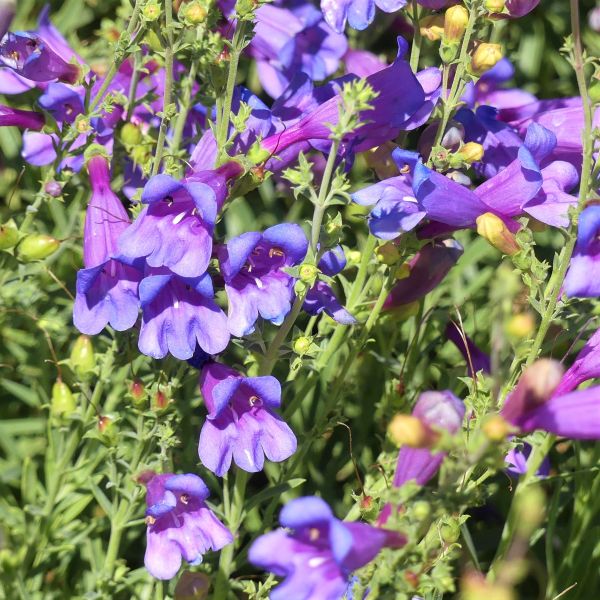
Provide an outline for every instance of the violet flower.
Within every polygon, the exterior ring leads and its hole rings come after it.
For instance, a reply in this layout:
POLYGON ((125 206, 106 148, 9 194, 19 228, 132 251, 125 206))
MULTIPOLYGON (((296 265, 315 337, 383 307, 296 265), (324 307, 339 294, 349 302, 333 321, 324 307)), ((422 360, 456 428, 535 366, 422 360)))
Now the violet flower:
POLYGON ((208 416, 201 430, 198 448, 199 457, 205 467, 222 477, 229 469, 233 460, 238 467, 249 472, 257 472, 263 469, 265 457, 273 462, 280 462, 290 457, 296 450, 297 442, 294 433, 275 411, 281 405, 281 387, 277 379, 271 376, 247 377, 224 365, 213 362, 204 366, 200 378, 201 392, 208 411, 208 416))
POLYGON ((43 115, 37 112, 26 110, 15 109, 4 105, 0 105, 0 127, 5 126, 15 126, 23 129, 27 129, 37 131, 41 130, 45 124, 45 120, 43 115))
POLYGON ((477 347, 471 338, 462 332, 459 328, 457 324, 453 322, 449 322, 445 330, 446 337, 456 346, 463 356, 466 362, 469 370, 469 374, 473 377, 480 371, 486 374, 491 374, 491 361, 490 356, 477 347))
POLYGON ((14 70, 19 75, 34 82, 46 82, 58 79, 66 83, 75 83, 80 75, 80 68, 75 64, 68 62, 61 58, 42 37, 34 32, 10 32, 5 37, 0 45, 0 59, 4 65, 14 70))
POLYGON ((82 89, 77 89, 59 82, 48 84, 43 94, 38 99, 38 104, 45 110, 51 114, 58 123, 73 123, 78 115, 84 113, 84 106, 82 89))
MULTIPOLYGON (((506 471, 511 475, 518 478, 518 477, 527 473, 528 469, 528 460, 531 454, 532 448, 530 444, 524 442, 520 448, 516 447, 509 451, 505 457, 506 471)), ((548 457, 545 457, 537 472, 538 477, 548 477, 550 470, 550 461, 548 457)))
POLYGON ((344 596, 352 572, 373 560, 384 546, 399 547, 405 544, 405 539, 400 534, 357 522, 344 522, 335 518, 330 508, 322 499, 315 497, 301 497, 287 503, 279 514, 282 528, 263 535, 256 540, 249 549, 249 562, 286 579, 269 593, 272 600, 338 600, 344 596))
POLYGON ((143 257, 151 268, 166 267, 181 277, 196 278, 205 273, 211 257, 212 249, 212 234, 219 204, 214 189, 206 183, 195 181, 177 181, 168 175, 160 174, 149 179, 142 192, 141 200, 146 205, 129 229, 124 232, 119 241, 119 258, 125 262, 131 263, 143 257))
POLYGON ((92 190, 92 195, 86 213, 84 229, 83 252, 84 268, 77 273, 76 294, 73 311, 73 320, 76 327, 83 333, 91 335, 97 334, 108 324, 118 331, 124 331, 132 327, 137 319, 139 304, 137 293, 138 285, 141 275, 137 269, 121 263, 114 258, 118 237, 129 225, 129 218, 121 202, 111 189, 108 159, 103 156, 98 155, 91 157, 87 164, 92 190))
POLYGON ((233 542, 233 536, 208 507, 205 502, 209 495, 209 490, 201 478, 193 474, 175 474, 167 473, 152 476, 146 484, 147 488, 146 503, 147 543, 144 562, 151 575, 158 579, 167 580, 172 578, 177 574, 183 559, 195 566, 201 562, 205 553, 210 550, 216 551, 233 542))
POLYGON ((375 16, 375 7, 376 7, 387 13, 393 13, 406 6, 407 0, 321 0, 320 6, 326 21, 337 32, 343 32, 347 21, 351 28, 358 30, 363 30, 367 28, 373 20, 375 16))
POLYGON ((294 280, 284 269, 301 263, 307 252, 308 244, 305 234, 297 224, 282 223, 267 229, 264 233, 248 232, 234 238, 217 250, 229 305, 228 314, 229 331, 234 335, 240 337, 253 332, 256 321, 259 316, 279 326, 291 308, 294 280))
POLYGON ((584 209, 579 216, 577 237, 577 241, 567 274, 564 281, 564 291, 567 297, 594 298, 600 296, 600 241, 597 236, 600 231, 600 206, 592 205, 584 209))
POLYGON ((334 32, 325 22, 320 11, 307 3, 286 8, 270 5, 263 5, 256 12, 255 34, 250 45, 250 52, 256 60, 259 78, 262 86, 271 97, 278 98, 283 92, 294 75, 301 71, 305 73, 314 81, 323 80, 335 73, 347 48, 347 40, 343 34, 334 32))
MULTIPOLYGON (((461 429, 465 411, 464 403, 451 392, 447 390, 441 392, 431 391, 422 393, 419 397, 412 412, 412 416, 418 418, 425 428, 434 432, 441 430, 453 435, 461 429)), ((427 447, 421 448, 402 446, 398 455, 396 470, 393 480, 394 487, 400 487, 412 480, 419 486, 423 486, 433 478, 438 471, 447 454, 442 451, 434 451, 427 447)), ((392 505, 386 503, 378 519, 378 524, 385 524, 392 512, 392 505)))
POLYGON ((205 353, 213 355, 225 350, 229 340, 226 315, 214 302, 214 292, 211 279, 207 272, 196 278, 179 277, 166 268, 150 270, 148 275, 140 282, 139 293, 142 311, 142 321, 138 343, 138 347, 141 352, 154 358, 163 358, 168 353, 183 361, 192 358, 198 345, 205 353))

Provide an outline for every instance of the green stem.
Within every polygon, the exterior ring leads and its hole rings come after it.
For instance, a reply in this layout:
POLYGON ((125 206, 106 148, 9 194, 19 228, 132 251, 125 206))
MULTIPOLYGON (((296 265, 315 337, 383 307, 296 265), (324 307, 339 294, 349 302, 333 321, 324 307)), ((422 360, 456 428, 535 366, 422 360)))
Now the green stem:
POLYGON ((173 84, 173 65, 174 61, 173 40, 172 15, 173 9, 172 4, 172 0, 165 0, 165 23, 167 40, 167 44, 165 50, 165 85, 163 103, 163 110, 151 176, 156 175, 159 171, 162 160, 164 149, 167 131, 170 119, 170 113, 172 100, 173 84))
POLYGON ((134 54, 134 63, 132 76, 129 89, 126 119, 126 123, 130 121, 134 111, 137 88, 140 78, 141 56, 141 52, 137 50, 134 54))
POLYGON ((416 73, 418 69, 419 60, 421 51, 422 36, 421 35, 419 23, 419 17, 420 9, 417 3, 417 0, 412 0, 412 18, 414 34, 410 58, 410 66, 413 72, 416 73))

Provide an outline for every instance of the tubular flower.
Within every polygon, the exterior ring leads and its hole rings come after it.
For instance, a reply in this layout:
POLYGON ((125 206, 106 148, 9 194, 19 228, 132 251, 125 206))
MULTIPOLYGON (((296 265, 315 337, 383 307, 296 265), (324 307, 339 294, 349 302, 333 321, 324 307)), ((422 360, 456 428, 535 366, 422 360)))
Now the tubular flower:
POLYGON ((5 126, 15 126, 24 129, 28 129, 38 131, 42 129, 45 123, 45 120, 43 115, 37 112, 26 110, 15 109, 4 105, 0 105, 0 127, 5 126))
POLYGON ((247 377, 224 365, 213 362, 203 366, 200 379, 201 391, 209 414, 201 430, 198 449, 199 458, 205 466, 219 476, 223 476, 229 469, 233 460, 238 467, 250 473, 262 470, 265 458, 275 462, 280 462, 288 458, 296 451, 296 438, 291 429, 274 411, 281 405, 281 387, 277 379, 271 376, 247 377))
POLYGON ((384 546, 401 547, 407 541, 400 534, 357 522, 343 522, 335 518, 330 508, 322 499, 315 497, 301 497, 289 502, 280 512, 280 524, 284 527, 259 537, 249 549, 250 562, 286 579, 269 594, 272 600, 294 599, 299 600, 338 600, 343 597, 348 587, 351 573, 374 559, 384 546))
POLYGON ((600 230, 600 206, 593 205, 584 209, 579 216, 577 241, 571 261, 564 283, 564 291, 568 297, 600 297, 600 242, 597 237, 600 230))
POLYGON ((375 16, 375 7, 376 7, 387 13, 393 13, 406 6, 407 0, 369 0, 365 1, 357 0, 321 0, 321 9, 328 24, 336 31, 343 32, 347 21, 351 28, 359 30, 363 30, 367 28, 373 20, 375 16))
POLYGON ((210 550, 216 551, 233 542, 233 536, 208 507, 205 502, 209 495, 209 490, 201 478, 193 474, 183 474, 179 475, 167 473, 152 476, 147 482, 146 508, 147 543, 144 561, 149 573, 158 579, 172 579, 177 573, 184 559, 193 566, 201 562, 205 553, 210 550))

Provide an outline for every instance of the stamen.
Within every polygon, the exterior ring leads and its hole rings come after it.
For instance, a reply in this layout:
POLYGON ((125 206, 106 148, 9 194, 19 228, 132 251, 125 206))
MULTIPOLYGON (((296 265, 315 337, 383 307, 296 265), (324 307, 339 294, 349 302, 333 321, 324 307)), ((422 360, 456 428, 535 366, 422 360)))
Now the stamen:
POLYGON ((180 497, 180 501, 185 505, 187 505, 188 504, 190 500, 190 496, 189 495, 184 493, 180 497))
POLYGON ((271 248, 269 251, 269 258, 272 258, 273 256, 282 257, 284 256, 284 252, 281 250, 277 248, 271 248))
POLYGON ((315 541, 320 538, 320 533, 318 529, 316 528, 311 528, 309 531, 309 537, 310 541, 315 541))
POLYGON ((151 525, 155 524, 156 520, 157 519, 150 515, 149 515, 145 517, 145 522, 147 525, 151 525))
POLYGON ((252 395, 249 399, 249 403, 252 407, 260 403, 261 401, 259 397, 255 395, 252 395))

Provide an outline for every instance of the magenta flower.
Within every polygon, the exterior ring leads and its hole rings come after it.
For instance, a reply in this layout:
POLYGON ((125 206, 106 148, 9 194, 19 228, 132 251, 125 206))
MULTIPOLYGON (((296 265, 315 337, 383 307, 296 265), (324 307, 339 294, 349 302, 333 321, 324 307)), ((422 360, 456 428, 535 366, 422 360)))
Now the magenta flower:
POLYGON ((77 273, 76 295, 73 312, 73 320, 76 327, 83 333, 93 335, 98 333, 108 324, 118 331, 124 331, 132 327, 137 319, 139 306, 137 291, 141 274, 136 268, 123 264, 114 258, 118 238, 129 225, 129 218, 120 200, 110 188, 109 162, 103 155, 92 156, 87 165, 92 189, 92 196, 87 209, 84 229, 83 256, 84 268, 77 273))
POLYGON ((26 110, 15 109, 4 105, 0 105, 0 126, 15 126, 24 129, 28 129, 38 131, 42 129, 45 123, 44 116, 40 113, 32 111, 26 110))
POLYGON ((338 600, 343 597, 348 587, 351 573, 374 559, 384 546, 400 547, 406 543, 405 538, 397 533, 358 522, 345 522, 338 520, 323 499, 315 497, 302 497, 288 502, 279 515, 282 528, 261 536, 250 547, 248 558, 250 562, 284 578, 283 582, 270 592, 270 599, 276 600, 338 600))
POLYGON ((296 437, 290 428, 274 411, 281 405, 281 387, 277 379, 271 376, 247 377, 224 365, 213 362, 203 366, 200 379, 202 395, 208 411, 208 416, 201 430, 198 449, 199 458, 205 466, 219 476, 223 476, 229 469, 233 460, 238 467, 249 472, 262 471, 265 457, 274 462, 280 462, 290 457, 296 450, 296 437))
POLYGON ((201 562, 205 553, 210 550, 216 551, 233 542, 233 536, 208 507, 205 502, 209 495, 209 490, 200 477, 193 474, 178 475, 167 473, 152 476, 147 483, 146 503, 147 543, 144 561, 146 567, 152 576, 165 580, 173 578, 177 573, 184 559, 193 566, 201 562))
POLYGON ((584 209, 580 214, 578 224, 577 242, 564 283, 565 294, 569 297, 590 297, 594 298, 600 296, 600 243, 598 236, 600 229, 600 206, 593 205, 584 209))

